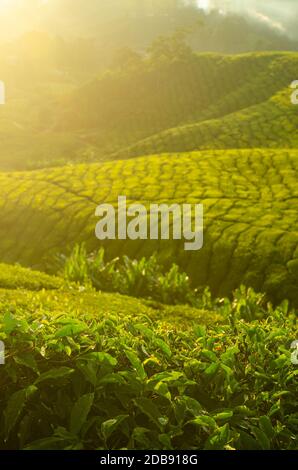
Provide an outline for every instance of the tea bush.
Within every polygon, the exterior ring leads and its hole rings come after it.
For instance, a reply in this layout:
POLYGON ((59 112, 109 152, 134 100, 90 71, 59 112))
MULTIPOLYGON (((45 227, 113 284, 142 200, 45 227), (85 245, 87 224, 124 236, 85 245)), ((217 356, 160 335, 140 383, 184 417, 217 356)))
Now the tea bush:
MULTIPOLYGON (((153 309, 140 301, 115 294, 102 294, 80 289, 70 288, 58 291, 0 291, 0 339, 6 343, 6 364, 1 366, 0 429, 0 449, 297 449, 298 424, 297 369, 291 362, 291 342, 297 338, 296 317, 285 302, 276 309, 260 303, 260 297, 243 288, 236 293, 233 301, 223 299, 212 302, 206 297, 205 314, 214 320, 209 323, 193 315, 182 324, 168 313, 161 319, 163 308, 155 304, 153 309), (262 320, 242 320, 248 316, 262 316, 262 320)), ((183 313, 184 306, 171 307, 183 313)))
POLYGON ((186 274, 179 271, 178 266, 173 265, 166 273, 158 263, 156 254, 147 259, 133 260, 126 256, 106 262, 104 249, 102 248, 97 252, 88 255, 85 244, 79 245, 77 244, 68 258, 62 255, 57 257, 58 263, 64 265, 61 273, 68 281, 81 283, 83 285, 91 285, 97 289, 110 292, 118 292, 125 295, 130 295, 136 297, 150 298, 166 304, 182 304, 187 303, 196 306, 200 303, 196 291, 191 288, 190 280, 186 274))

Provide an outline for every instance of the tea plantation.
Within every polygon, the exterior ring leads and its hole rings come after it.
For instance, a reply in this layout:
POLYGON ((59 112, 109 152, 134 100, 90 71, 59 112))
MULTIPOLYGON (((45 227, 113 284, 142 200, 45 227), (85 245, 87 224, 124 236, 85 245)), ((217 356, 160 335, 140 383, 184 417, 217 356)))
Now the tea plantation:
POLYGON ((111 71, 83 86, 71 82, 56 84, 48 96, 48 82, 24 97, 20 89, 17 98, 0 112, 0 292, 0 449, 263 449, 298 449, 297 353, 291 345, 297 339, 298 277, 298 132, 298 108, 290 102, 290 83, 297 78, 298 53, 260 53, 229 56, 188 53, 186 57, 154 61, 149 56, 141 59, 137 68, 111 71), (204 204, 204 247, 198 251, 184 251, 184 240, 112 240, 101 242, 95 238, 96 207, 104 202, 116 206, 120 195, 127 196, 127 204, 175 203, 204 204), (44 108, 37 107, 43 96, 47 97, 44 108), (28 114, 23 112, 31 101, 34 105, 28 114))
POLYGON ((96 293, 89 289, 67 284, 62 281, 59 289, 56 277, 49 288, 49 280, 39 273, 27 272, 27 278, 21 281, 19 268, 9 267, 8 272, 16 271, 17 282, 8 289, 0 288, 0 340, 5 341, 6 365, 1 367, 0 384, 1 388, 0 449, 227 449, 296 449, 298 432, 297 395, 297 371, 291 361, 291 343, 297 333, 296 317, 285 302, 276 309, 265 303, 263 297, 243 288, 235 292, 233 301, 213 300, 206 296, 201 310, 181 306, 173 307, 113 294, 96 293), (40 290, 31 291, 27 283, 35 282, 40 275, 40 290))
POLYGON ((157 153, 211 149, 248 148, 298 148, 298 114, 297 110, 290 101, 291 89, 287 87, 260 104, 250 106, 226 115, 219 119, 209 119, 167 130, 136 143, 129 147, 115 153, 113 158, 129 158, 141 155, 152 154, 152 150, 157 153))
POLYGON ((210 286, 214 295, 228 295, 241 284, 251 286, 260 291, 265 291, 275 301, 286 299, 297 305, 297 239, 297 174, 298 152, 294 150, 273 150, 256 149, 246 150, 212 151, 153 156, 101 164, 71 166, 42 171, 0 174, 1 189, 0 202, 1 211, 0 250, 1 259, 6 262, 16 262, 44 268, 51 264, 51 254, 63 253, 77 242, 86 241, 89 252, 99 247, 101 243, 96 240, 94 230, 98 220, 95 216, 95 207, 103 202, 116 203, 119 194, 127 195, 128 203, 136 201, 147 205, 152 202, 203 203, 205 208, 205 242, 202 250, 189 253, 184 251, 184 241, 108 241, 104 243, 109 257, 127 254, 132 258, 151 255, 154 251, 158 253, 162 262, 176 263, 189 274, 195 286, 210 286))

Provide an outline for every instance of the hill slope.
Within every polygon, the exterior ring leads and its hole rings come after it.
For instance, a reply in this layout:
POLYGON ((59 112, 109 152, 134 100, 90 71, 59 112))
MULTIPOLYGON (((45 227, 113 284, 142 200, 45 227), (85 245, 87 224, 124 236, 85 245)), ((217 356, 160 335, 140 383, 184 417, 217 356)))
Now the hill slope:
POLYGON ((70 96, 63 104, 63 111, 59 125, 64 129, 84 130, 93 144, 98 145, 100 158, 107 157, 113 151, 121 150, 126 146, 134 145, 140 140, 149 138, 144 145, 137 146, 132 156, 157 153, 161 151, 186 151, 207 148, 232 148, 261 146, 280 147, 281 142, 286 142, 285 128, 294 129, 297 122, 297 114, 290 102, 290 91, 289 86, 295 78, 298 65, 298 53, 252 53, 235 56, 225 56, 214 54, 191 55, 179 60, 162 60, 156 63, 145 61, 140 67, 111 73, 81 88, 70 96), (280 121, 283 138, 272 137, 278 127, 277 116, 280 121), (161 136, 149 140, 153 135, 162 133, 161 136), (265 124, 265 129, 259 127, 260 121, 265 124), (167 142, 163 146, 163 138, 167 142), (269 116, 269 123, 265 122, 269 116), (226 138, 222 138, 223 131, 226 138))
POLYGON ((7 84, 10 94, 6 105, 0 108, 0 169, 5 170, 40 168, 77 162, 104 161, 171 151, 185 151, 214 148, 291 147, 297 147, 297 108, 291 105, 289 86, 296 77, 298 66, 298 53, 269 52, 245 54, 234 56, 214 54, 189 54, 184 57, 139 60, 137 65, 114 70, 82 86, 66 81, 63 77, 54 84, 45 82, 38 87, 19 86, 16 90, 8 80, 7 84))
POLYGON ((211 149, 248 148, 298 148, 298 109, 291 103, 290 98, 292 90, 288 87, 262 103, 226 115, 220 119, 213 119, 167 130, 139 142, 114 154, 113 158, 129 158, 141 155, 149 155, 153 152, 157 153, 211 149))
POLYGON ((162 259, 177 263, 190 274, 195 284, 211 286, 212 291, 218 295, 230 294, 231 290, 243 283, 268 292, 276 301, 286 298, 298 303, 296 286, 298 273, 297 232, 297 180, 298 150, 272 150, 254 149, 256 150, 211 151, 146 157, 130 160, 100 164, 72 166, 41 171, 5 174, 0 174, 1 196, 0 258, 6 262, 19 262, 44 267, 51 253, 64 252, 77 241, 86 241, 89 249, 100 247, 94 233, 96 222, 95 207, 102 202, 116 203, 119 194, 127 195, 128 202, 141 202, 147 205, 152 202, 203 203, 205 208, 205 242, 202 250, 190 253, 183 250, 184 241, 109 241, 104 243, 111 258, 125 252, 131 257, 145 255, 158 251, 162 259))

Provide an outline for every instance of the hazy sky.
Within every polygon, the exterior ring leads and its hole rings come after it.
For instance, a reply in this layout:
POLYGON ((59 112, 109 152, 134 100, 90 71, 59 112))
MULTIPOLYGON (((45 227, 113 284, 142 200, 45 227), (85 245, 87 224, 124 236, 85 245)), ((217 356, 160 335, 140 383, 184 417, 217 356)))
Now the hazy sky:
POLYGON ((256 18, 270 25, 275 28, 287 33, 293 37, 298 38, 298 0, 220 0, 198 0, 198 4, 206 8, 217 7, 222 9, 224 4, 226 9, 240 13, 244 13, 256 18))
MULTIPOLYGON (((252 17, 263 23, 271 25, 275 29, 285 32, 290 36, 298 39, 298 0, 197 0, 198 5, 206 9, 213 8, 237 12, 243 15, 252 17)), ((39 7, 44 3, 50 2, 53 0, 0 0, 0 35, 12 33, 22 24, 23 26, 28 25, 32 22, 32 7, 35 8, 36 15, 42 15, 42 9, 39 7), (31 10, 29 8, 30 4, 31 10)), ((93 0, 86 0, 87 3, 93 0)))

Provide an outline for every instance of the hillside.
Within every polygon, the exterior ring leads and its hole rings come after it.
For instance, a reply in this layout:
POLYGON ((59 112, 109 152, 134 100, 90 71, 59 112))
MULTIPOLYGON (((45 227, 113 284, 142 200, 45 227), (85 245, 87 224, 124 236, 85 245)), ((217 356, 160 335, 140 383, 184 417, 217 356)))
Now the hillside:
POLYGON ((223 319, 221 315, 214 310, 198 309, 185 305, 174 306, 166 305, 148 300, 135 298, 117 294, 96 292, 90 288, 83 288, 71 283, 67 283, 63 278, 47 275, 43 273, 13 265, 0 264, 0 316, 8 311, 24 315, 29 321, 29 315, 41 321, 44 314, 51 315, 51 319, 60 318, 63 311, 66 317, 70 317, 83 322, 85 317, 99 321, 106 318, 110 318, 116 315, 124 319, 128 316, 140 315, 154 320, 167 321, 174 327, 183 323, 188 326, 194 322, 205 325, 216 322, 220 323, 223 319))
POLYGON ((153 156, 101 164, 71 166, 31 172, 0 174, 1 196, 0 258, 6 262, 19 262, 44 268, 50 263, 52 254, 65 251, 77 242, 85 241, 89 250, 100 247, 94 233, 96 223, 95 206, 104 202, 115 203, 119 195, 125 194, 129 202, 137 201, 147 205, 152 202, 203 203, 205 208, 205 240, 203 249, 190 255, 182 249, 184 241, 111 241, 103 243, 110 258, 125 253, 132 257, 147 256, 156 250, 163 261, 177 262, 191 277, 196 285, 209 285, 215 295, 227 295, 242 283, 266 292, 275 300, 287 298, 297 305, 297 178, 298 150, 273 150, 256 149, 246 150, 211 151, 153 156))
POLYGON ((118 155, 113 152, 126 146, 136 144, 138 140, 151 137, 162 132, 165 133, 144 142, 134 149, 133 155, 158 153, 165 139, 164 148, 169 147, 169 142, 172 137, 171 151, 185 151, 203 148, 230 148, 262 146, 279 146, 282 141, 286 141, 285 126, 289 126, 288 135, 296 124, 297 114, 290 101, 290 86, 295 76, 298 64, 298 53, 255 53, 235 56, 226 56, 214 54, 194 54, 174 60, 162 60, 155 62, 145 61, 136 68, 110 73, 78 90, 63 103, 63 113, 59 124, 63 130, 84 130, 94 144, 100 148, 99 153, 100 157, 107 157, 112 151, 112 158, 118 155), (282 121, 283 139, 273 138, 268 135, 272 129, 274 133, 279 123, 272 124, 276 116, 282 121), (259 127, 259 121, 264 121, 271 117, 264 130, 259 127), (217 142, 218 135, 223 132, 226 136, 217 142), (279 116, 286 113, 283 119, 279 116))
POLYGON ((253 53, 240 55, 198 54, 188 52, 176 57, 146 57, 131 65, 115 68, 92 80, 73 80, 70 73, 47 77, 35 86, 27 82, 15 84, 8 78, 7 87, 14 99, 8 98, 7 105, 0 107, 0 169, 5 171, 60 166, 70 163, 104 161, 158 153, 210 149, 269 147, 297 147, 297 110, 290 102, 290 85, 295 78, 298 67, 298 54, 283 52, 253 53))
POLYGON ((167 130, 132 145, 113 154, 113 158, 130 158, 140 155, 149 155, 153 152, 159 153, 172 152, 180 152, 209 149, 254 148, 298 148, 298 114, 297 110, 290 101, 291 89, 288 87, 260 104, 251 106, 224 116, 220 119, 212 119, 167 130))

